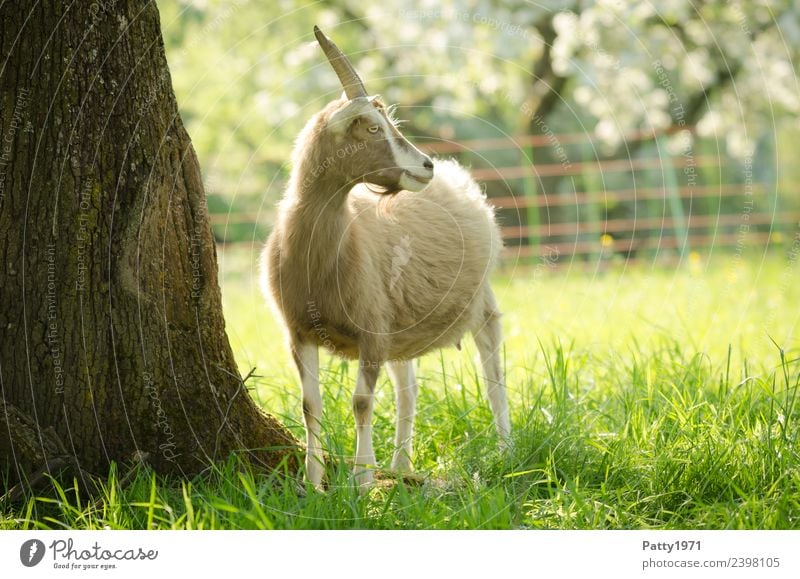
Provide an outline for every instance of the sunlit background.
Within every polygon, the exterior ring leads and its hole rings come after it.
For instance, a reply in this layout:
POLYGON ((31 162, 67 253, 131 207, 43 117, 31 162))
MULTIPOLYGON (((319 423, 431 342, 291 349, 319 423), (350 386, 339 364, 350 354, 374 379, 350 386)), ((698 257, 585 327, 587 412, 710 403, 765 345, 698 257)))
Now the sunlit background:
POLYGON ((590 2, 403 1, 315 3, 175 0, 159 2, 168 60, 181 114, 200 158, 221 265, 229 331, 243 367, 270 365, 249 337, 273 322, 267 309, 242 308, 243 302, 261 308, 254 280, 259 249, 269 233, 289 169, 288 160, 294 138, 309 118, 342 90, 313 38, 312 26, 317 23, 350 56, 369 90, 398 105, 406 135, 424 150, 468 164, 497 209, 506 245, 499 281, 509 343, 524 351, 537 350, 537 339, 575 341, 588 348, 620 349, 629 337, 660 331, 701 351, 723 355, 730 344, 745 358, 774 351, 774 340, 788 351, 797 348, 798 308, 791 308, 800 274, 800 166, 798 158, 800 91, 797 76, 800 23, 797 6, 789 2, 656 2, 625 0, 590 2))

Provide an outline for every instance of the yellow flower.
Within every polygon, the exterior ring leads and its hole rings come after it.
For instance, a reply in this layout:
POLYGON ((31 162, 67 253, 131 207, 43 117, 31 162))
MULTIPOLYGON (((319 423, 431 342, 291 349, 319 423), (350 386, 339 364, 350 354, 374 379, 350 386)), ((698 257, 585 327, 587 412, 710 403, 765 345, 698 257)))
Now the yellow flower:
POLYGON ((780 231, 776 231, 771 234, 771 241, 776 244, 780 244, 782 243, 784 239, 783 235, 780 231))
POLYGON ((605 248, 606 247, 610 247, 613 245, 614 239, 610 234, 607 233, 603 233, 600 238, 601 246, 605 248))
POLYGON ((688 260, 690 268, 690 270, 693 274, 697 274, 701 272, 702 258, 699 252, 695 251, 691 251, 688 256, 688 260))

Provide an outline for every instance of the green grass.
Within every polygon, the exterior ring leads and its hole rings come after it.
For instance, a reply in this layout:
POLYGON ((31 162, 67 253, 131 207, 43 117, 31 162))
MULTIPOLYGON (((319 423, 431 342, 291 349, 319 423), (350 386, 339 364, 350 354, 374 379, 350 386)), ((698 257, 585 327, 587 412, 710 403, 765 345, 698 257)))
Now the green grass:
MULTIPOLYGON (((505 315, 505 359, 514 433, 513 447, 503 455, 496 450, 490 411, 478 383, 474 347, 427 356, 417 369, 421 381, 414 460, 423 482, 379 485, 363 498, 350 486, 344 458, 353 453, 354 429, 349 403, 356 365, 323 357, 324 441, 330 456, 327 494, 298 493, 298 483, 279 474, 254 474, 233 461, 191 481, 168 480, 143 470, 123 489, 113 471, 101 497, 90 504, 79 503, 73 489, 64 489, 59 499, 32 499, 20 511, 6 511, 0 525, 7 528, 363 528, 367 529, 648 528, 800 528, 800 453, 798 439, 800 368, 798 265, 776 256, 764 261, 720 257, 707 271, 698 263, 678 271, 612 269, 597 275, 568 271, 505 270, 494 283, 505 315)), ((299 386, 278 329, 252 281, 252 273, 228 255, 223 261, 223 290, 229 334, 244 374, 254 367, 260 377, 247 382, 256 400, 302 437, 299 386)), ((375 440, 377 459, 386 466, 392 451, 393 401, 390 383, 382 376, 376 396, 375 440)))

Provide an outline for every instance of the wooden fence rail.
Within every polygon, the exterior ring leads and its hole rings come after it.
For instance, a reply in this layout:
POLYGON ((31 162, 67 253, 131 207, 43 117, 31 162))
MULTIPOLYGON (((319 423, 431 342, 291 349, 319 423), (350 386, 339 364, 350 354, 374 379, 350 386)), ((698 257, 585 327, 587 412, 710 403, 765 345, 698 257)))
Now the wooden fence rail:
MULTIPOLYGON (((692 128, 672 127, 662 132, 640 131, 625 135, 625 142, 638 142, 638 155, 627 158, 598 159, 594 141, 584 133, 519 136, 515 138, 480 139, 457 142, 423 142, 421 148, 429 153, 454 154, 471 167, 473 176, 484 184, 503 225, 504 255, 511 260, 547 258, 571 263, 575 259, 605 259, 616 254, 627 260, 671 252, 678 262, 686 252, 778 243, 781 232, 800 231, 800 205, 781 210, 775 178, 756 180, 735 161, 725 156, 715 142, 692 148, 689 154, 668 154, 667 137, 692 128), (564 146, 576 155, 560 163, 535 163, 537 148, 564 146), (520 164, 492 166, 491 155, 504 155, 507 163, 510 151, 520 164), (548 190, 542 183, 552 184, 554 179, 560 184, 558 190, 548 190)), ((271 212, 242 211, 211 215, 211 222, 221 247, 258 244, 265 237, 274 216, 271 212), (251 241, 230 243, 226 239, 232 227, 241 238, 242 227, 252 229, 251 241)), ((270 186, 275 193, 283 188, 282 182, 270 186)), ((783 187, 800 188, 800 183, 783 183, 783 187)))

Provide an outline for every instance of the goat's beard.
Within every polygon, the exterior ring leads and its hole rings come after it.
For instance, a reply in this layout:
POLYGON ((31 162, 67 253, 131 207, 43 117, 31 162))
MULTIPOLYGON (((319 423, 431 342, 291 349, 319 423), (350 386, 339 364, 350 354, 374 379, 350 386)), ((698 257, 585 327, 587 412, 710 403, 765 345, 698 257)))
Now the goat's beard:
POLYGON ((376 205, 376 211, 381 217, 392 219, 392 211, 396 194, 403 190, 400 186, 389 187, 383 186, 368 182, 364 179, 363 183, 366 188, 371 192, 379 196, 378 202, 376 205))
POLYGON ((392 215, 393 211, 394 202, 396 198, 396 194, 402 190, 399 186, 392 188, 371 184, 365 181, 364 182, 365 187, 371 192, 379 196, 376 206, 376 210, 377 214, 385 218, 393 219, 392 215), (379 189, 375 189, 372 187, 379 187, 379 189))
POLYGON ((388 187, 374 184, 370 183, 365 180, 363 183, 368 190, 373 193, 377 195, 391 197, 402 191, 402 188, 396 185, 393 187, 388 187), (373 187, 378 187, 378 189, 374 189, 373 187))

